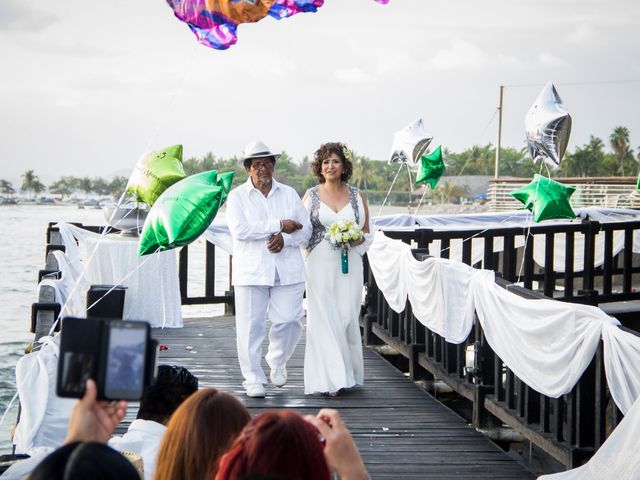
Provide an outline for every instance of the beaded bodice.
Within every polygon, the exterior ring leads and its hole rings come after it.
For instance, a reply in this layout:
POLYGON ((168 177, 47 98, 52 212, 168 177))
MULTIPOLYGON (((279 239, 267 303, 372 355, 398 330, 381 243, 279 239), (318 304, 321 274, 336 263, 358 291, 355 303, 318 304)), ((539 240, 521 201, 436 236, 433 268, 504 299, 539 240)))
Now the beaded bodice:
MULTIPOLYGON (((319 192, 319 186, 316 186, 308 190, 308 194, 310 199, 311 204, 310 219, 312 227, 312 233, 307 247, 307 251, 310 252, 325 238, 326 228, 321 222, 319 216, 320 203, 319 192)), ((357 187, 348 186, 349 192, 349 198, 351 206, 354 212, 356 223, 359 224, 359 219, 358 196, 359 191, 357 187)))

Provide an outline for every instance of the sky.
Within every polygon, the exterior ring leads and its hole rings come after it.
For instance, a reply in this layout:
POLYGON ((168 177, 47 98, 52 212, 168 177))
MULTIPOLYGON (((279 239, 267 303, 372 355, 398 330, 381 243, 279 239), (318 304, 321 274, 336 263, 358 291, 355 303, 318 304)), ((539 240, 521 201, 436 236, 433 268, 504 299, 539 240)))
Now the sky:
POLYGON ((393 0, 386 6, 370 0, 327 0, 317 13, 300 14, 280 21, 271 18, 238 27, 238 44, 223 52, 202 46, 163 0, 111 0, 107 2, 0 0, 0 139, 2 146, 0 178, 18 182, 22 173, 30 168, 46 183, 65 175, 94 176, 127 175, 144 153, 178 143, 183 144, 185 157, 199 157, 209 152, 225 157, 240 155, 245 144, 256 139, 299 160, 326 141, 344 141, 357 153, 379 160, 388 159, 394 133, 420 117, 437 144, 457 153, 475 144, 496 144, 499 86, 504 85, 502 146, 525 147, 524 116, 546 82, 553 82, 574 120, 568 150, 587 143, 591 134, 606 141, 615 126, 629 127, 633 149, 640 150, 640 34, 640 3, 636 0, 393 0))

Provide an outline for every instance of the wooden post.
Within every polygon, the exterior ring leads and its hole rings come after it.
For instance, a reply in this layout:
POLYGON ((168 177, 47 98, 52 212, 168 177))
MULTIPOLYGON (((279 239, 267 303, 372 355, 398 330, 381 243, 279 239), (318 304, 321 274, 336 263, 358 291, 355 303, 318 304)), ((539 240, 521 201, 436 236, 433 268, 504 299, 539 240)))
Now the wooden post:
POLYGON ((503 101, 503 96, 504 86, 501 84, 499 92, 498 120, 498 131, 496 149, 494 178, 498 179, 499 175, 499 167, 501 144, 501 135, 502 123, 503 101))

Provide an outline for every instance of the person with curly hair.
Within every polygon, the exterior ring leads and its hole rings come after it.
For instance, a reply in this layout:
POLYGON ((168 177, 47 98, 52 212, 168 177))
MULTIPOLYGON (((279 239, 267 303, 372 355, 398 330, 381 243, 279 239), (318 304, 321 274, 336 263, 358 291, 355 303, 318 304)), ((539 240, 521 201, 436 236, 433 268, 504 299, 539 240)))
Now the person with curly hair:
POLYGON ((364 193, 348 183, 353 170, 350 152, 344 143, 330 142, 322 145, 315 153, 311 168, 320 183, 306 192, 303 202, 310 215, 312 233, 307 248, 307 281, 306 285, 307 303, 307 315, 306 344, 304 366, 305 394, 322 393, 335 397, 341 389, 363 384, 363 367, 362 344, 358 322, 361 306, 363 279, 363 268, 362 257, 371 242, 368 205, 364 193), (328 229, 341 223, 357 225, 364 234, 360 238, 351 240, 339 249, 326 238, 328 229))

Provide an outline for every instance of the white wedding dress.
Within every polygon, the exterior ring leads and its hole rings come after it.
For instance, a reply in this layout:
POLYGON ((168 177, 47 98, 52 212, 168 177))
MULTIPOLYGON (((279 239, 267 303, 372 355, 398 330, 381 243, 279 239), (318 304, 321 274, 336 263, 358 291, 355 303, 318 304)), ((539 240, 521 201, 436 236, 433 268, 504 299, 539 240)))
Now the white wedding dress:
MULTIPOLYGON (((342 273, 340 251, 332 249, 328 241, 322 238, 309 253, 306 262, 308 276, 306 285, 307 307, 306 344, 304 366, 304 378, 305 394, 324 392, 336 392, 341 389, 363 384, 363 360, 361 336, 358 321, 361 307, 363 287, 363 263, 361 257, 365 252, 369 242, 348 250, 348 274, 342 273)), ((337 213, 317 198, 318 219, 325 228, 341 219, 355 222, 356 218, 351 202, 346 205, 337 213)), ((361 198, 358 193, 357 198, 359 224, 363 228, 365 216, 361 198)), ((304 204, 308 211, 312 211, 312 195, 309 195, 304 204)))

